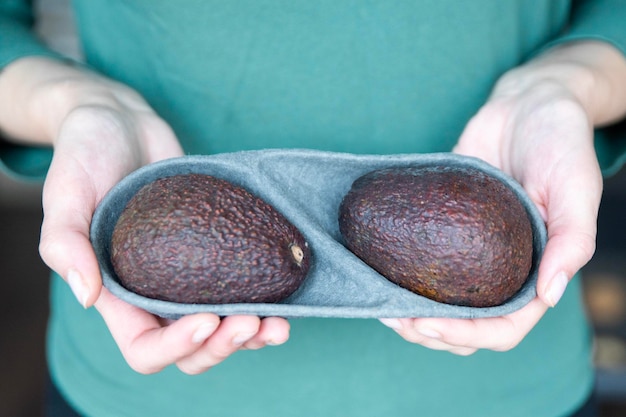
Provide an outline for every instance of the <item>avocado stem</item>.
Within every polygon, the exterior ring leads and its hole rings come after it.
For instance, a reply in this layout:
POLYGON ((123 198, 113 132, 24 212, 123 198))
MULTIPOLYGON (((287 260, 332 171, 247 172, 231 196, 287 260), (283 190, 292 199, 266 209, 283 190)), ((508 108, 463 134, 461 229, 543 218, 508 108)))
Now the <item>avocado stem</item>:
POLYGON ((289 248, 291 251, 292 256, 294 260, 298 266, 301 266, 302 262, 304 258, 304 252, 300 246, 294 243, 293 243, 291 244, 290 244, 289 248))

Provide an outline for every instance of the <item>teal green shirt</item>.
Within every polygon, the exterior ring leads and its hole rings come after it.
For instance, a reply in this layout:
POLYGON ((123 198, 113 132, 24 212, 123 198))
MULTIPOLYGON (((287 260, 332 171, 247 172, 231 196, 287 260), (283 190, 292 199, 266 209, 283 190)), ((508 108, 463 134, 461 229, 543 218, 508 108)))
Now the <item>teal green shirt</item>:
MULTIPOLYGON (((137 89, 172 126, 188 153, 200 154, 279 147, 309 148, 360 153, 449 152, 469 119, 485 101, 497 77, 549 44, 582 38, 604 39, 626 52, 626 3, 620 1, 512 0, 453 1, 265 0, 248 1, 74 0, 74 8, 88 65, 137 89)), ((171 367, 156 375, 138 375, 127 366, 96 310, 82 310, 61 278, 52 278, 52 303, 47 355, 54 380, 76 409, 90 416, 427 416, 534 417, 567 415, 585 400, 593 386, 590 333, 582 307, 579 279, 573 281, 557 308, 550 310, 519 346, 508 352, 481 351, 467 358, 434 351, 406 342, 375 320, 294 318, 290 340, 284 346, 239 352, 207 373, 190 377, 171 367)), ((28 35, 27 2, 13 1, 0 5, 0 67, 25 54, 51 54, 28 35)), ((607 173, 621 164, 625 139, 623 125, 598 133, 599 157, 607 173)), ((27 156, 13 166, 28 171, 27 156)), ((19 150, 12 149, 5 162, 16 161, 19 150)))

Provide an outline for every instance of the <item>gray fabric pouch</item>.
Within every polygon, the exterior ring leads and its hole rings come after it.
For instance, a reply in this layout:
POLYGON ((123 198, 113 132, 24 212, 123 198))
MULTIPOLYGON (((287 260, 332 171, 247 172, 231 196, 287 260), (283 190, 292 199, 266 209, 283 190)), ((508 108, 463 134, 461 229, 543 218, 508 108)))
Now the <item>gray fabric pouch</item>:
POLYGON ((105 197, 95 211, 91 226, 91 240, 101 267, 103 283, 115 296, 154 314, 168 318, 175 318, 199 312, 212 312, 220 315, 251 314, 260 316, 370 318, 401 317, 438 317, 471 318, 499 316, 518 310, 535 297, 538 265, 547 240, 547 233, 541 216, 520 185, 501 171, 478 159, 448 153, 387 155, 361 155, 304 150, 262 150, 203 156, 188 156, 166 160, 142 167, 119 182, 105 197), (534 236, 534 257, 531 272, 523 288, 503 305, 485 308, 466 307, 439 303, 405 290, 390 282, 364 263, 343 246, 337 219, 340 202, 356 178, 375 169, 408 165, 413 166, 437 165, 473 167, 496 177, 509 186, 519 197, 531 219, 534 236), (304 284, 289 298, 277 304, 183 304, 151 299, 130 292, 120 285, 111 264, 109 247, 112 233, 118 217, 128 202, 142 186, 162 177, 188 173, 202 173, 222 178, 241 186, 274 206, 302 232, 312 250, 312 265, 304 284))

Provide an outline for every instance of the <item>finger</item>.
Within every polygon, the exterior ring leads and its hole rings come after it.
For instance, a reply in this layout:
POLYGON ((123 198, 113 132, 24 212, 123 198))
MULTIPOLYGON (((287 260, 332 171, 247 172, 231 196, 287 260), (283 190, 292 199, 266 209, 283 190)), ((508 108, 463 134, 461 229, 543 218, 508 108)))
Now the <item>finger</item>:
POLYGON ((258 333, 260 328, 260 319, 255 316, 230 316, 223 319, 219 327, 204 343, 197 351, 192 354, 178 360, 176 364, 180 370, 188 374, 198 374, 203 372, 220 363, 238 350, 258 333))
POLYGON ((134 154, 125 143, 116 148, 115 143, 123 142, 126 132, 123 125, 114 116, 112 112, 83 109, 69 115, 55 142, 55 152, 45 181, 42 200, 44 215, 41 232, 40 249, 41 256, 48 266, 67 280, 80 303, 85 307, 90 306, 98 297, 101 286, 101 279, 97 262, 89 240, 89 230, 92 214, 102 194, 135 165, 134 154), (96 184, 91 172, 98 172, 96 184))
POLYGON ((269 317, 261 320, 260 328, 257 334, 242 346, 245 348, 255 350, 268 345, 271 346, 276 346, 284 343, 289 339, 290 323, 285 319, 277 317, 269 317))
POLYGON ((536 298, 520 310, 505 316, 467 320, 463 319, 435 319, 427 318, 415 320, 413 324, 415 332, 432 337, 451 345, 477 349, 487 349, 497 351, 507 351, 517 346, 536 324, 545 313, 547 307, 540 299, 536 298))
POLYGON ((539 297, 549 306, 555 306, 562 296, 569 281, 593 256, 595 249, 598 211, 602 192, 602 177, 595 157, 592 153, 590 158, 577 164, 576 168, 557 170, 549 180, 553 184, 559 184, 559 187, 552 187, 549 192, 546 205, 548 240, 540 265, 537 289, 539 297))
POLYGON ((433 350, 443 350, 461 356, 467 356, 475 353, 478 349, 461 346, 452 345, 441 340, 439 340, 439 334, 428 336, 415 330, 416 326, 414 322, 419 319, 402 318, 404 319, 380 319, 381 323, 393 330, 408 342, 417 344, 433 350))
POLYGON ((383 323, 392 325, 397 333, 407 340, 434 349, 442 349, 448 346, 447 350, 459 349, 457 354, 470 354, 471 350, 484 349, 499 351, 509 350, 516 346, 528 333, 535 325, 547 310, 547 306, 539 299, 535 297, 527 306, 509 315, 499 317, 475 319, 422 318, 393 320, 390 324, 386 319, 383 323))
POLYGON ((457 143, 452 150, 453 153, 479 158, 495 166, 504 168, 498 143, 502 137, 505 126, 506 115, 509 111, 504 103, 498 101, 482 107, 477 114, 472 117, 465 127, 457 143))
POLYGON ((137 117, 140 119, 138 124, 142 127, 141 136, 143 142, 148 162, 155 162, 160 160, 184 155, 184 152, 171 127, 164 121, 151 111, 146 114, 143 114, 137 117))
POLYGON ((79 302, 84 308, 92 305, 98 297, 101 287, 101 279, 98 264, 88 236, 91 214, 95 208, 95 201, 94 191, 73 169, 73 162, 58 157, 52 164, 44 187, 43 200, 44 217, 42 225, 39 249, 41 257, 48 266, 66 279, 79 302))
POLYGON ((131 368, 140 373, 146 374, 155 373, 201 349, 206 340, 214 334, 220 323, 219 317, 213 314, 205 313, 185 316, 167 326, 162 327, 158 318, 113 296, 105 287, 95 306, 105 321, 123 356, 131 368))

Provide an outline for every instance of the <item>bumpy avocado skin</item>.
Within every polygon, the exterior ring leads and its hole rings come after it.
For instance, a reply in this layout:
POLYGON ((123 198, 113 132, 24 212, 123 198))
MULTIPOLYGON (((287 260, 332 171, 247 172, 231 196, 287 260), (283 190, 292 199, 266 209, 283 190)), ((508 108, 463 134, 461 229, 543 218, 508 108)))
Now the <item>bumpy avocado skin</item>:
POLYGON ((443 303, 476 307, 488 307, 502 304, 520 289, 528 277, 533 257, 533 239, 531 223, 525 209, 515 194, 500 181, 474 168, 438 167, 412 167, 383 169, 369 173, 356 180, 341 204, 339 212, 339 226, 346 245, 351 251, 389 280, 411 291, 443 303))
POLYGON ((129 202, 117 221, 111 239, 111 261, 121 284, 129 290, 150 298, 181 303, 221 304, 226 303, 272 303, 281 301, 293 293, 303 282, 308 271, 311 253, 300 231, 270 205, 247 191, 224 180, 201 174, 189 174, 162 178, 143 187, 129 202))

